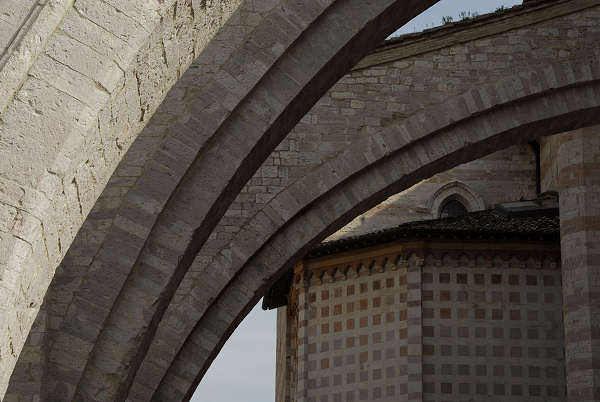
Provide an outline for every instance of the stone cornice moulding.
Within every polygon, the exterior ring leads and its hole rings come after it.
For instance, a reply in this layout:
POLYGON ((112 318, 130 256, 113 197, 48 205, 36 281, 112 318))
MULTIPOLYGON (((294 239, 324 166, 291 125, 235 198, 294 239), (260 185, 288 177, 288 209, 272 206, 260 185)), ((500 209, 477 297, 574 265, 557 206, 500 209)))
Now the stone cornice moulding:
POLYGON ((407 58, 491 36, 512 30, 517 29, 581 11, 585 9, 595 7, 600 5, 597 0, 563 0, 551 2, 546 1, 539 4, 518 7, 515 11, 505 12, 501 14, 490 13, 474 19, 466 20, 445 26, 437 27, 420 33, 403 35, 397 39, 392 39, 364 58, 353 67, 351 71, 356 71, 387 63, 402 60, 407 58))
POLYGON ((304 282, 309 286, 337 282, 410 267, 423 265, 471 268, 536 269, 553 269, 560 268, 560 245, 547 242, 532 241, 526 243, 483 241, 473 241, 466 248, 464 243, 435 241, 437 242, 415 242, 405 243, 399 242, 371 247, 361 251, 339 253, 339 256, 327 256, 297 264, 294 270, 293 288, 304 282))

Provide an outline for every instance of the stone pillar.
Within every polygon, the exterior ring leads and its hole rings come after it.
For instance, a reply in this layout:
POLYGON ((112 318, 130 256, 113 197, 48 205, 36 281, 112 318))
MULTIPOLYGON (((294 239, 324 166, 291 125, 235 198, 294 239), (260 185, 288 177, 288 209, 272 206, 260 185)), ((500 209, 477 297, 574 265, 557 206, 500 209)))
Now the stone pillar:
POLYGON ((565 324, 565 347, 568 402, 583 402, 600 401, 600 125, 563 134, 558 139, 558 184, 560 196, 560 215, 562 268, 565 324))
POLYGON ((310 316, 310 300, 309 296, 310 280, 305 269, 303 263, 298 263, 294 269, 295 275, 299 276, 298 284, 297 305, 297 324, 296 365, 296 385, 294 390, 295 398, 291 398, 292 401, 299 402, 307 402, 308 376, 308 357, 309 353, 308 349, 309 331, 308 325, 310 316))
POLYGON ((288 379, 289 375, 288 360, 288 311, 287 306, 282 306, 277 309, 277 340, 276 351, 276 379, 275 384, 276 388, 275 395, 275 402, 289 402, 289 383, 288 379))
POLYGON ((423 255, 412 255, 408 262, 407 271, 407 300, 408 336, 407 340, 408 344, 408 402, 423 402, 423 330, 422 297, 422 274, 424 262, 423 255))

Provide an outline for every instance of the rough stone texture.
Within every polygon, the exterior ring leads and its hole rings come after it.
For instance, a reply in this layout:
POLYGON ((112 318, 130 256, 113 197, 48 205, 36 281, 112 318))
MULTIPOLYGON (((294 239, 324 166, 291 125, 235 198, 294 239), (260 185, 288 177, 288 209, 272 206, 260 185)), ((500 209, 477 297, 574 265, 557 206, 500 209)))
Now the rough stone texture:
MULTIPOLYGON (((554 119, 548 117, 547 110, 542 105, 558 101, 565 106, 569 104, 558 100, 564 96, 554 91, 555 100, 547 99, 531 100, 486 114, 476 113, 478 117, 469 121, 464 127, 453 125, 453 130, 443 131, 443 137, 410 147, 378 164, 371 165, 370 171, 356 176, 315 201, 308 209, 302 209, 303 204, 291 202, 291 200, 307 200, 321 192, 314 185, 317 177, 330 177, 321 173, 332 171, 333 166, 339 167, 341 162, 348 163, 354 161, 354 169, 360 169, 360 163, 369 164, 366 159, 360 160, 369 144, 360 143, 338 160, 324 166, 322 171, 315 172, 273 200, 269 212, 272 217, 279 216, 278 225, 284 225, 259 251, 266 226, 258 220, 248 225, 250 229, 244 236, 234 240, 232 250, 255 255, 238 271, 238 262, 245 261, 233 255, 233 259, 220 261, 232 265, 238 273, 234 284, 230 283, 208 310, 187 340, 160 387, 156 399, 166 399, 193 384, 194 379, 190 377, 200 358, 211 360, 210 350, 219 346, 220 333, 228 334, 231 329, 228 319, 237 322, 234 316, 223 316, 223 312, 246 311, 258 299, 267 279, 294 261, 312 242, 317 241, 338 228, 340 223, 378 203, 389 194, 407 187, 436 170, 442 170, 449 167, 445 159, 451 154, 449 149, 435 151, 435 144, 453 144, 445 139, 459 138, 454 163, 460 163, 460 157, 471 158, 475 155, 480 156, 499 146, 498 137, 509 143, 523 137, 533 138, 538 135, 586 123, 593 113, 580 115, 572 120, 564 118, 568 113, 554 119), (513 116, 510 121, 522 130, 514 130, 507 126, 497 127, 515 135, 512 139, 508 133, 502 136, 483 130, 487 121, 501 121, 507 116, 513 116), (535 114, 541 112, 546 120, 527 121, 536 119, 535 114), (472 144, 466 151, 458 151, 463 143, 472 144), (427 158, 439 155, 440 159, 427 163, 427 158), (490 136, 488 140, 476 139, 481 135, 490 136), (281 199, 288 202, 286 211, 281 199), (517 114, 520 120, 513 120, 517 114)), ((332 179, 343 181, 343 175, 332 179)), ((582 96, 574 93, 566 96, 582 96)), ((351 170, 344 173, 351 176, 351 170)))
POLYGON ((556 141, 558 148, 558 182, 560 197, 561 243, 563 274, 563 287, 565 311, 565 339, 568 397, 569 402, 591 402, 600 399, 600 369, 595 362, 600 352, 599 335, 600 311, 598 311, 600 258, 600 125, 559 135, 556 141))
POLYGON ((53 1, 41 0, 4 0, 2 4, 0 23, 0 83, 0 113, 4 111, 5 107, 11 102, 16 90, 20 87, 23 78, 43 49, 45 39, 50 36, 64 16, 68 8, 72 6, 74 0, 57 0, 53 1))
MULTIPOLYGON (((70 71, 94 75, 98 66, 61 58, 70 54, 87 54, 84 47, 62 52, 74 43, 60 29, 32 68, 31 84, 62 98, 44 79, 71 91, 90 89, 62 101, 62 109, 89 117, 90 128, 99 140, 88 144, 99 151, 84 152, 69 142, 78 167, 89 155, 109 157, 102 171, 63 169, 48 174, 50 201, 43 211, 62 217, 54 226, 44 221, 43 233, 62 235, 48 244, 55 247, 46 266, 15 260, 18 267, 43 267, 48 282, 56 265, 119 160, 128 152, 86 222, 53 285, 55 306, 48 306, 49 343, 48 390, 51 400, 67 400, 77 393, 79 398, 116 399, 123 398, 164 311, 188 267, 207 238, 216 239, 189 279, 184 281, 165 320, 129 395, 134 399, 178 399, 187 394, 208 361, 267 280, 286 260, 260 273, 248 270, 248 278, 230 299, 217 298, 231 280, 262 242, 273 236, 284 222, 321 195, 383 157, 452 123, 515 101, 520 106, 495 111, 493 128, 483 121, 464 126, 462 132, 426 142, 430 155, 417 145, 396 162, 395 172, 382 170, 343 199, 339 207, 323 210, 325 226, 312 214, 315 235, 295 239, 295 253, 322 235, 328 234, 370 206, 412 183, 413 176, 400 183, 400 172, 414 172, 420 178, 542 134, 589 124, 597 115, 585 113, 596 107, 592 82, 598 75, 597 65, 576 63, 581 59, 597 59, 596 11, 591 9, 527 27, 502 32, 500 43, 486 37, 421 55, 406 67, 402 61, 374 68, 375 73, 360 85, 396 89, 410 107, 405 111, 386 110, 376 103, 361 120, 327 112, 317 124, 323 124, 336 147, 319 153, 287 141, 280 146, 278 159, 267 155, 325 90, 353 63, 399 23, 433 2, 378 2, 367 7, 361 2, 308 2, 304 8, 278 8, 276 0, 264 9, 250 1, 257 9, 233 15, 223 41, 206 43, 200 40, 179 54, 170 47, 173 30, 194 38, 211 38, 232 10, 191 14, 199 2, 165 3, 162 24, 141 47, 148 54, 133 61, 141 70, 123 68, 117 56, 123 54, 95 41, 96 50, 112 54, 101 59, 113 74, 99 74, 89 81, 70 71), (140 140, 128 147, 181 72, 171 56, 183 66, 198 55, 207 59, 180 77, 181 87, 173 90, 140 140), (188 334, 203 315, 210 324, 196 324, 197 362, 185 362, 179 371, 170 364, 188 334), (263 184, 251 181, 238 200, 248 196, 245 207, 235 203, 226 219, 236 222, 211 231, 245 183, 265 158, 269 161, 256 176, 263 184), (434 70, 463 73, 447 83, 436 81, 434 70), (106 102, 99 105, 96 97, 78 105, 76 97, 95 93, 106 102), (196 18, 205 18, 198 33, 186 31, 196 18), (397 71, 391 82, 378 81, 387 68, 397 71), (510 130, 526 124, 537 124, 521 136, 510 130), (51 64, 68 63, 68 80, 51 64), (125 83, 118 95, 110 96, 102 90, 125 83), (414 170, 429 159, 437 161, 427 172, 414 170), (543 102, 519 102, 530 95, 543 96, 543 102), (572 63, 547 65, 561 55, 572 63), (345 138, 344 128, 366 127, 345 138), (291 178, 279 186, 263 179, 291 178), (482 148, 471 146, 481 140, 475 133, 488 140, 482 148), (290 166, 275 167, 285 156, 290 166), (404 70, 415 81, 403 82, 404 70), (418 83, 432 76, 427 88, 418 83), (336 150, 345 142, 348 154, 336 150), (228 240, 241 246, 224 248, 228 240), (164 351, 166 360, 153 360, 164 351), (467 53, 450 54, 458 48, 467 53), (461 145, 451 138, 465 139, 461 145)), ((103 17, 124 18, 136 11, 134 0, 123 5, 127 12, 113 13, 95 10, 94 5, 110 11, 113 2, 76 2, 69 16, 116 29, 135 28, 136 24, 117 24, 103 17)), ((20 345, 37 308, 23 321, 23 333, 10 335, 20 345)), ((12 102, 35 116, 36 106, 25 99, 12 102)), ((37 178, 38 172, 17 172, 16 181, 37 178)), ((39 305, 46 286, 38 279, 35 283, 39 305)), ((14 256, 11 242, 20 241, 13 236, 0 243, 14 256)), ((38 159, 48 158, 50 144, 38 149, 38 159)), ((350 100, 340 97, 340 111, 352 109, 350 100)), ((15 154, 8 149, 3 163, 10 164, 15 154)), ((70 132, 86 133, 77 121, 70 132)), ((41 244, 41 225, 36 220, 37 242, 41 244)), ((313 123, 310 113, 302 123, 313 123)), ((14 279, 23 278, 18 269, 14 279)))
POLYGON ((8 230, 2 232, 0 260, 2 300, 0 304, 0 396, 4 393, 12 369, 56 267, 123 154, 161 101, 167 90, 206 44, 235 7, 234 1, 206 8, 198 2, 171 1, 126 2, 77 0, 37 2, 33 7, 31 2, 8 2, 7 15, 21 16, 19 36, 9 41, 0 66, 0 90, 2 102, 0 128, 0 184, 2 191, 0 214, 7 217, 8 230), (171 45, 170 52, 160 52, 166 42, 171 45), (174 10, 179 4, 179 15, 175 19, 174 10), (169 60, 163 59, 163 53, 173 57, 169 60))
MULTIPOLYGON (((275 84, 289 79, 284 70, 274 69, 268 72, 272 77, 262 80, 253 90, 252 96, 246 99, 223 125, 234 129, 218 129, 218 138, 209 143, 200 156, 186 162, 192 165, 188 171, 176 164, 182 160, 173 161, 176 175, 157 182, 155 175, 149 173, 146 179, 139 180, 142 196, 164 199, 166 204, 123 287, 119 293, 112 291, 108 298, 116 301, 108 316, 99 316, 96 321, 107 320, 100 332, 85 341, 93 350, 76 390, 81 398, 117 398, 127 390, 129 377, 133 374, 145 350, 139 345, 148 341, 146 337, 151 336, 156 322, 174 290, 173 284, 177 284, 213 225, 224 212, 227 205, 245 178, 263 158, 260 154, 273 147, 275 141, 287 132, 286 126, 294 119, 283 106, 293 101, 299 106, 289 105, 294 110, 307 104, 305 96, 312 97, 321 89, 297 93, 303 85, 309 85, 314 74, 329 60, 330 54, 335 53, 377 13, 377 9, 370 8, 373 14, 361 13, 358 19, 344 19, 344 27, 336 26, 337 40, 328 44, 329 52, 315 53, 316 38, 327 34, 334 27, 333 23, 346 13, 356 13, 358 3, 334 4, 317 24, 310 26, 310 32, 305 31, 303 40, 294 42, 295 50, 281 55, 280 64, 297 63, 295 56, 307 64, 300 74, 293 72, 292 88, 285 88, 275 84), (264 131, 268 131, 267 141, 254 158, 243 158, 264 131), (163 277, 159 277, 151 287, 144 285, 149 268, 162 270, 163 277), (241 135, 244 131, 244 143, 232 142, 241 135), (180 226, 173 232, 173 224, 176 220, 180 226), (131 300, 136 300, 135 309, 131 309, 131 300), (171 194, 180 179, 182 184, 171 194), (228 159, 226 165, 221 163, 226 155, 228 159), (278 115, 285 116, 285 121, 279 120, 278 115), (265 98, 266 93, 275 98, 265 98), (302 56, 310 53, 313 57, 302 56)), ((276 48, 283 49, 293 43, 294 35, 288 31, 288 35, 267 35, 283 42, 276 48)), ((387 30, 384 25, 375 29, 386 29, 380 33, 373 33, 374 25, 366 27, 362 35, 383 35, 387 30)), ((112 270, 122 272, 133 260, 120 259, 120 266, 113 266, 112 270)), ((136 239, 132 239, 130 256, 137 254, 136 248, 143 244, 136 239)), ((67 314, 66 327, 76 320, 76 316, 67 314)), ((339 62, 347 63, 345 54, 337 56, 339 62)), ((254 32, 255 36, 264 35, 263 27, 254 32)), ((63 375, 64 381, 72 381, 73 375, 63 375)), ((120 283, 113 280, 112 288, 119 289, 120 283)), ((88 356, 82 352, 79 362, 87 360, 88 356)), ((269 18, 277 18, 280 11, 276 10, 269 18)), ((252 57, 265 57, 264 53, 254 53, 252 57)), ((74 312, 83 308, 74 304, 74 312)), ((312 85, 323 85, 317 79, 312 85)), ((93 301, 96 295, 85 296, 93 301)), ((71 369, 80 369, 72 364, 71 369)), ((117 243, 123 244, 122 237, 117 243)), ((261 67, 259 73, 266 69, 261 67)))
MULTIPOLYGON (((272 198, 285 187, 305 174, 312 166, 320 164, 345 149, 354 139, 366 134, 367 129, 376 132, 391 121, 413 114, 424 107, 424 103, 436 103, 440 98, 465 91, 471 83, 475 84, 497 79, 503 69, 494 70, 488 75, 485 71, 495 65, 490 63, 473 63, 466 61, 462 64, 440 65, 430 60, 445 57, 453 60, 457 57, 449 54, 456 52, 465 52, 465 61, 469 54, 489 45, 489 40, 484 40, 479 47, 452 47, 442 50, 441 55, 436 52, 415 58, 419 63, 431 63, 432 70, 423 72, 420 67, 411 65, 412 59, 398 61, 396 66, 391 63, 386 65, 358 71, 340 81, 329 94, 319 102, 271 156, 238 197, 221 222, 221 226, 201 251, 197 261, 202 262, 197 269, 209 262, 212 255, 226 245, 240 225, 238 216, 247 217, 256 214, 265 202, 272 198), (451 80, 456 83, 440 92, 439 80, 451 80), (410 84, 401 85, 400 81, 407 83, 425 81, 421 88, 410 84), (353 109, 348 106, 353 103, 357 105, 369 105, 369 108, 353 109), (420 104, 412 103, 412 98, 425 100, 420 104), (410 109, 403 113, 395 109, 410 109), (466 71, 453 71, 462 68, 466 71)), ((519 39, 517 32, 508 39, 514 43, 512 49, 516 55, 521 51, 523 56, 538 45, 531 43, 523 44, 534 40, 519 39)), ((505 57, 491 48, 487 57, 506 61, 505 57)), ((515 56, 515 63, 520 63, 528 58, 515 56)), ((558 53, 552 53, 547 60, 554 60, 558 53)), ((548 39, 544 36, 539 36, 540 43, 548 39)), ((523 188, 524 197, 530 189, 523 188)), ((500 189, 489 189, 499 193, 500 189)), ((509 52, 508 45, 503 50, 509 52)), ((531 35, 531 31, 522 34, 531 35)), ((517 190, 514 194, 519 198, 517 190)))

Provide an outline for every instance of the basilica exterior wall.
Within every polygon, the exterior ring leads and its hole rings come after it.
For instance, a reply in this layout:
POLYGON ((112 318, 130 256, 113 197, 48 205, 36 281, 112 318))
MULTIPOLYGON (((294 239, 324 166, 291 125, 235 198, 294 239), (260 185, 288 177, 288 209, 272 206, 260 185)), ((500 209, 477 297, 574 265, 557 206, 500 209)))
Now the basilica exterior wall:
POLYGON ((561 402, 565 400, 565 378, 562 309, 561 276, 560 267, 554 262, 526 261, 516 258, 505 260, 496 254, 493 261, 485 258, 474 260, 467 258, 439 260, 432 259, 424 264, 422 272, 423 328, 423 401, 463 401, 468 398, 515 402, 546 401, 561 402))
POLYGON ((296 267, 285 316, 279 315, 280 332, 285 328, 285 344, 278 352, 278 378, 277 401, 335 402, 342 401, 398 401, 455 402, 471 400, 530 402, 543 401, 561 402, 565 400, 565 383, 561 283, 558 244, 550 242, 453 241, 403 241, 306 260, 296 267))

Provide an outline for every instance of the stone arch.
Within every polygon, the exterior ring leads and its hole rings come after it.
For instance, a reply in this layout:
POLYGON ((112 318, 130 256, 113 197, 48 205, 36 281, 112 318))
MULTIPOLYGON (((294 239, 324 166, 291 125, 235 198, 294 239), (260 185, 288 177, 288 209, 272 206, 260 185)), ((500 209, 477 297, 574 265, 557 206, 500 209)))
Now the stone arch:
POLYGON ((468 212, 486 209, 485 201, 467 185, 458 181, 454 181, 443 186, 434 193, 430 199, 427 205, 433 217, 439 217, 440 209, 445 202, 450 199, 457 199, 464 205, 468 212))
POLYGON ((3 295, 0 307, 0 398, 4 395, 10 374, 57 265, 64 256, 76 233, 124 153, 181 72, 187 69, 195 54, 201 54, 210 40, 240 5, 240 1, 216 2, 205 7, 196 2, 172 0, 162 1, 97 2, 60 0, 51 2, 11 2, 4 11, 9 18, 21 16, 10 41, 0 60, 0 136, 4 139, 0 151, 0 185, 2 189, 0 215, 19 216, 19 224, 0 234, 0 288, 3 295), (166 57, 156 57, 164 48, 166 57))
MULTIPOLYGON (((480 88, 435 107, 397 126, 355 144, 346 152, 305 177, 276 197, 248 225, 233 242, 231 255, 220 255, 213 267, 224 267, 228 273, 220 276, 220 283, 214 298, 201 303, 204 311, 196 317, 197 325, 189 334, 153 395, 154 400, 189 398, 195 386, 226 339, 272 281, 306 252, 311 245, 321 240, 353 218, 389 196, 433 174, 514 144, 578 127, 598 124, 599 99, 596 95, 600 89, 596 80, 567 63, 534 72, 527 76, 480 88), (581 77, 581 81, 558 86, 547 82, 543 75, 555 77, 581 77), (495 96, 498 88, 502 88, 502 97, 495 96), (263 233, 266 228, 276 228, 269 234, 263 233), (578 99, 580 103, 576 105, 569 101, 578 99)), ((596 62, 589 71, 600 73, 596 62)))
MULTIPOLYGON (((430 0, 366 2, 362 0, 304 3, 282 0, 273 2, 259 25, 236 43, 231 55, 201 87, 200 95, 179 117, 162 140, 161 147, 144 164, 141 175, 121 202, 108 235, 82 279, 81 289, 69 304, 64 321, 50 348, 49 399, 67 400, 73 397, 110 399, 123 397, 163 311, 195 254, 241 187, 269 153, 310 107, 345 71, 399 25, 436 1, 430 0), (139 325, 123 330, 122 320, 139 325), (149 292, 139 292, 143 281, 148 284, 149 292), (171 231, 173 221, 178 227, 171 231)), ((152 113, 149 106, 137 117, 143 120, 152 113)), ((89 193, 90 203, 97 196, 89 193)))
MULTIPOLYGON (((220 145, 224 145, 232 150, 231 145, 240 138, 234 138, 216 140, 214 135, 218 128, 212 127, 207 128, 203 121, 197 117, 202 116, 209 116, 221 121, 223 111, 206 107, 212 103, 206 101, 211 99, 209 93, 206 98, 202 98, 198 100, 192 106, 182 114, 184 114, 180 121, 179 119, 167 130, 168 132, 164 137, 164 147, 152 157, 155 158, 144 167, 151 173, 142 180, 143 192, 138 188, 134 189, 123 204, 119 207, 117 223, 115 233, 122 233, 122 230, 136 230, 135 236, 139 235, 144 239, 151 234, 147 227, 140 230, 140 226, 132 225, 131 222, 142 222, 147 225, 145 221, 147 217, 146 213, 154 214, 164 220, 152 227, 153 233, 153 240, 159 239, 158 244, 164 241, 168 243, 177 241, 176 236, 172 236, 173 232, 162 223, 172 220, 177 232, 175 235, 190 236, 194 228, 187 219, 182 219, 162 204, 151 202, 152 197, 145 198, 139 195, 145 191, 154 195, 162 191, 161 196, 168 198, 171 194, 170 192, 155 183, 153 184, 151 179, 162 180, 173 180, 169 183, 174 189, 179 185, 182 187, 191 186, 190 181, 185 182, 181 177, 186 174, 182 172, 192 162, 188 162, 194 157, 199 158, 208 157, 210 161, 215 161, 214 166, 220 166, 224 164, 223 160, 218 160, 217 153, 211 153, 208 144, 216 142, 220 145), (139 214, 135 214, 134 209, 140 205, 145 208, 140 208, 139 214), (166 177, 173 174, 178 177, 166 177), (206 131, 200 130, 198 128, 206 128, 206 131), (189 147, 194 152, 189 152, 189 147)), ((76 391, 69 381, 61 383, 65 378, 78 377, 80 374, 79 370, 87 370, 86 378, 80 386, 81 393, 88 393, 85 397, 111 398, 114 394, 116 388, 121 388, 115 392, 122 396, 121 385, 117 385, 113 384, 113 379, 104 382, 103 373, 94 372, 100 367, 96 367, 100 360, 100 364, 120 364, 123 362, 119 359, 113 360, 109 362, 108 359, 102 360, 104 356, 110 356, 114 350, 107 347, 107 340, 109 341, 116 336, 133 336, 132 333, 120 333, 115 330, 115 323, 121 320, 131 318, 128 316, 123 317, 113 316, 106 318, 106 312, 102 312, 101 318, 97 321, 87 319, 97 313, 94 309, 82 299, 77 299, 72 304, 64 326, 61 328, 60 341, 55 342, 50 354, 51 356, 52 372, 55 382, 50 382, 51 386, 51 392, 55 389, 54 385, 59 385, 67 391, 63 394, 53 394, 59 400, 64 396, 65 400, 76 391), (106 394, 94 394, 99 390, 98 383, 106 384, 110 384, 110 389, 108 389, 106 394), (93 363, 88 364, 87 355, 80 351, 91 350, 95 348, 97 352, 92 357, 93 363), (74 363, 72 367, 59 367, 56 363, 62 363, 73 357, 73 361, 66 364, 74 363), (95 331, 99 332, 102 331, 103 340, 94 346, 98 335, 95 331), (111 319, 107 330, 107 326, 103 326, 105 319, 111 319), (76 342, 70 343, 75 337, 76 342), (81 345, 84 349, 78 350, 81 345), (90 331, 85 333, 84 329, 90 331), (69 337, 76 334, 74 338, 69 337), (71 346, 75 344, 75 349, 71 346)), ((120 293, 122 294, 106 301, 106 305, 102 305, 104 309, 113 307, 116 302, 115 311, 134 304, 134 298, 139 296, 138 300, 151 305, 150 298, 146 299, 144 295, 137 293, 135 289, 137 285, 141 284, 141 280, 147 279, 152 290, 156 294, 160 295, 157 299, 162 303, 166 304, 169 298, 169 294, 174 289, 170 286, 175 286, 178 279, 176 274, 172 277, 176 278, 172 281, 167 280, 165 272, 158 270, 152 270, 153 266, 149 264, 142 269, 134 273, 128 278, 132 278, 125 290, 121 283, 113 289, 111 289, 112 293, 120 293), (123 293, 118 289, 124 289, 123 293), (161 288, 166 291, 163 294, 161 288)), ((244 81, 244 84, 253 89, 255 95, 259 94, 255 99, 250 96, 246 97, 247 93, 236 93, 227 88, 227 91, 223 90, 223 84, 228 83, 227 76, 215 74, 211 76, 216 78, 207 79, 203 84, 202 89, 218 91, 219 95, 226 93, 232 96, 232 98, 226 97, 227 101, 235 104, 237 109, 240 104, 247 100, 252 112, 268 110, 267 114, 272 117, 279 112, 268 108, 276 105, 270 105, 262 102, 260 91, 274 84, 267 79, 266 75, 259 74, 248 81, 244 81), (273 112, 274 115, 268 114, 273 112)), ((134 253, 130 247, 145 247, 139 239, 135 238, 130 242, 122 241, 122 238, 117 237, 117 242, 107 246, 102 250, 102 257, 110 257, 110 254, 118 250, 126 252, 129 259, 134 253)), ((216 270, 208 274, 207 281, 208 285, 206 291, 214 296, 221 292, 220 286, 231 278, 229 278, 230 272, 221 272, 216 270)), ((358 159, 360 163, 375 158, 382 150, 378 147, 380 136, 373 136, 374 141, 372 143, 368 141, 362 144, 369 145, 363 149, 372 148, 371 152, 361 153, 358 159)), ((154 252, 163 253, 169 259, 168 263, 172 265, 165 264, 168 275, 173 273, 172 268, 178 264, 176 253, 169 255, 168 251, 155 245, 151 253, 147 254, 152 256, 154 252)), ((334 8, 332 3, 320 2, 322 7, 318 16, 311 16, 303 22, 310 25, 320 18, 326 19, 325 14, 329 14, 329 7, 334 8)), ((231 259, 246 258, 243 253, 243 247, 232 254, 232 258, 224 254, 219 262, 224 264, 225 270, 231 266, 231 259), (238 253, 242 250, 242 254, 238 253)), ((467 103, 467 108, 480 102, 496 102, 495 97, 491 100, 486 92, 469 98, 471 104, 467 103)), ((555 82, 556 77, 551 76, 555 71, 551 71, 549 76, 550 85, 555 85, 563 87, 570 85, 570 75, 566 79, 562 76, 555 82)), ((102 282, 97 280, 97 281, 86 282, 83 291, 103 291, 102 282)), ((259 224, 264 224, 263 229, 267 232, 271 230, 268 216, 261 221, 267 215, 263 214, 258 220, 259 224)), ((234 120, 227 117, 222 122, 220 127, 235 128, 234 120)), ((160 307, 157 311, 149 312, 148 315, 156 314, 153 319, 147 318, 151 325, 155 325, 154 320, 161 315, 160 307)), ((127 377, 133 372, 135 372, 138 356, 132 359, 133 365, 125 370, 129 370, 127 377)), ((127 267, 123 265, 117 274, 123 276, 123 274, 129 275, 131 266, 127 267)), ((214 167, 212 171, 206 172, 214 178, 223 172, 214 167)), ((249 164, 254 164, 259 162, 250 160, 255 157, 261 159, 256 153, 248 153, 249 164)), ((273 66, 285 57, 290 56, 285 54, 285 49, 279 48, 281 58, 273 62, 273 66)), ((128 355, 135 346, 128 351, 119 351, 121 357, 125 356, 124 361, 132 357, 128 355)), ((89 271, 93 274, 97 274, 99 268, 104 268, 100 263, 89 271)), ((278 200, 284 202, 279 205, 295 205, 295 201, 291 201, 283 199, 278 200)), ((350 166, 349 161, 343 160, 339 170, 344 172, 344 166, 350 166)), ((324 191, 330 184, 317 182, 321 187, 318 189, 324 191)), ((193 214, 194 210, 189 205, 188 210, 182 209, 182 212, 185 216, 186 211, 193 214)), ((422 121, 417 119, 413 120, 415 127, 421 126, 422 121)), ((142 342, 139 352, 144 353, 146 344, 142 342)), ((218 183, 211 181, 207 181, 207 188, 218 183)), ((210 218, 218 220, 218 215, 223 211, 219 211, 210 218)), ((247 239, 243 238, 248 232, 238 238, 243 244, 247 239)), ((500 97, 504 96, 504 90, 499 86, 500 97)), ((273 122, 258 122, 264 127, 273 122)), ((525 94, 531 94, 529 87, 522 92, 525 94)), ((286 114, 286 118, 292 119, 294 113, 286 114)), ((299 33, 297 38, 309 36, 308 32, 306 35, 299 33)), ((227 205, 226 199, 218 199, 223 202, 222 207, 227 205)), ((378 2, 377 6, 388 7, 382 2, 378 2)), ((202 307, 206 300, 200 300, 199 306, 202 307)), ((300 205, 308 205, 307 201, 300 201, 300 205)), ((178 244, 176 247, 186 248, 182 241, 182 244, 178 244)), ((405 138, 406 143, 412 142, 412 138, 405 138)), ((326 80, 328 79, 335 80, 331 77, 320 76, 326 80)), ((234 187, 240 183, 235 183, 231 192, 235 194, 234 187)), ((434 120, 426 125, 434 124, 439 124, 434 120)), ((210 222, 206 226, 206 230, 210 231, 210 222)), ((283 135, 285 130, 281 130, 277 135, 283 135)), ((224 311, 220 314, 229 315, 228 311, 224 311)), ((101 297, 93 301, 104 301, 101 297)), ((245 60, 242 54, 238 60, 245 60)), ((356 52, 356 57, 360 57, 360 52, 356 52)), ((344 69, 340 67, 339 71, 340 75, 344 69)), ((300 115, 301 111, 295 110, 294 112, 300 115)), ((244 155, 236 155, 236 157, 244 158, 244 155)), ((326 83, 320 83, 317 87, 322 84, 324 88, 326 83)), ((245 134, 244 130, 237 130, 238 134, 241 131, 245 134)), ((251 147, 251 144, 245 144, 245 146, 251 147)), ((221 135, 224 131, 220 131, 218 135, 221 135)), ((370 38, 374 44, 373 38, 375 35, 370 38)), ((103 279, 100 277, 95 277, 95 279, 103 279)), ((266 152, 267 146, 262 151, 266 152)), ((274 134, 270 130, 269 135, 274 134)), ((147 311, 141 311, 144 315, 147 311)), ((227 107, 233 106, 228 103, 227 107)), ((392 10, 392 7, 385 10, 392 10)), ((549 84, 546 81, 543 85, 549 84)), ((310 94, 303 94, 309 97, 310 94)), ((133 317, 134 320, 140 317, 133 317)), ((120 366, 119 371, 124 367, 120 366)), ((182 77, 183 81, 187 77, 182 77)), ((277 139, 272 139, 274 143, 277 139)), ((277 216, 278 212, 272 216, 277 216)), ((178 270, 177 274, 182 274, 178 270)), ((161 303, 161 308, 165 305, 161 303)), ((127 385, 122 385, 124 389, 127 385)), ((216 192, 213 196, 217 197, 216 192)), ((420 6, 424 3, 418 3, 420 6)), ((427 116, 421 116, 427 119, 427 116)), ((261 146, 266 143, 260 143, 261 146)), ((289 53, 293 53, 292 49, 289 53)), ((544 73, 540 73, 542 77, 544 73)), ((534 83, 534 87, 538 84, 534 83)), ((238 177, 241 182, 243 180, 238 177)), ((112 259, 108 262, 112 263, 112 259)), ((147 329, 143 328, 144 332, 147 329)), ((291 124, 291 122, 284 122, 291 124)))

